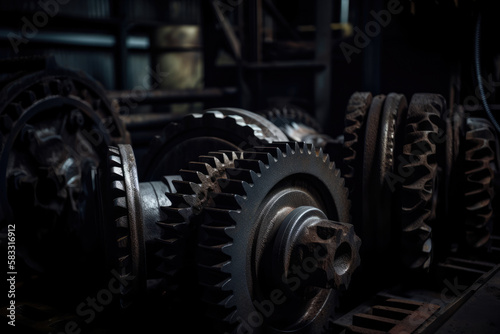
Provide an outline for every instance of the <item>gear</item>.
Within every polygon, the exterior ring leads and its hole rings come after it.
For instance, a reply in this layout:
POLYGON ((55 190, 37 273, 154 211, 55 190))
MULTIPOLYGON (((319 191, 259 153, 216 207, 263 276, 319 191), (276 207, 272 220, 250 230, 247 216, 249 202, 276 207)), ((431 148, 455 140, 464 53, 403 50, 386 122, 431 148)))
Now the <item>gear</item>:
POLYGON ((353 206, 353 220, 355 224, 359 221, 362 221, 361 227, 361 231, 358 230, 364 242, 364 247, 363 251, 367 251, 367 255, 371 255, 374 249, 377 226, 373 223, 373 219, 376 214, 377 209, 376 204, 371 200, 373 192, 376 186, 376 180, 374 176, 376 170, 381 167, 375 165, 379 136, 379 130, 382 111, 384 107, 384 103, 386 99, 386 95, 378 95, 373 98, 367 117, 364 136, 363 151, 362 159, 363 163, 360 177, 361 189, 361 201, 357 196, 359 207, 353 206))
POLYGON ((204 208, 204 222, 200 229, 199 254, 199 280, 204 289, 204 299, 209 305, 208 316, 215 319, 217 330, 235 333, 244 329, 256 332, 304 332, 317 333, 324 329, 334 310, 335 289, 345 288, 353 271, 359 263, 359 250, 360 242, 349 223, 349 208, 348 193, 340 173, 323 153, 306 144, 290 143, 276 143, 268 146, 255 148, 260 154, 252 159, 244 158, 234 160, 235 168, 226 169, 225 177, 217 179, 220 190, 213 194, 214 206, 204 208), (310 273, 298 279, 296 268, 301 265, 310 273), (266 310, 258 307, 266 304, 266 310), (273 311, 266 313, 271 306, 273 311))
POLYGON ((290 104, 286 104, 260 113, 282 130, 291 141, 303 142, 314 145, 317 149, 321 148, 325 154, 328 154, 331 160, 335 161, 338 165, 342 165, 342 151, 343 139, 341 136, 337 138, 333 138, 328 135, 323 133, 321 127, 317 121, 306 112, 298 107, 290 104))
MULTIPOLYGON (((160 207, 166 217, 156 223, 162 231, 157 241, 162 245, 159 255, 162 261, 158 270, 164 274, 168 285, 171 289, 184 290, 179 288, 191 273, 186 273, 187 267, 194 262, 192 250, 189 246, 197 235, 193 231, 197 230, 196 218, 206 206, 213 206, 211 195, 215 190, 221 192, 216 180, 224 176, 227 169, 233 168, 235 160, 253 153, 228 152, 211 152, 204 156, 200 156, 198 162, 189 162, 189 170, 180 170, 181 180, 173 180, 172 184, 176 191, 166 194, 170 204, 160 207)), ((194 241, 193 247, 197 246, 194 241)))
POLYGON ((343 155, 343 175, 346 181, 346 184, 352 193, 353 189, 354 175, 361 170, 362 154, 361 146, 364 141, 364 133, 366 116, 369 108, 372 102, 372 94, 368 92, 356 92, 350 98, 346 109, 344 134, 343 155))
POLYGON ((233 115, 242 117, 244 122, 247 124, 252 124, 257 126, 262 129, 263 133, 269 141, 288 141, 287 137, 275 124, 271 122, 267 119, 260 115, 243 109, 237 108, 213 108, 205 111, 206 112, 220 112, 227 116, 233 115))
POLYGON ((91 264, 90 253, 98 254, 96 238, 84 241, 81 236, 95 234, 96 222, 95 215, 96 209, 94 183, 96 171, 106 158, 108 144, 128 141, 128 136, 115 108, 107 98, 103 88, 95 81, 83 73, 71 71, 57 66, 52 58, 11 61, 5 68, 13 74, 3 76, 0 98, 0 223, 2 227, 12 223, 19 223, 19 239, 18 248, 20 257, 35 272, 70 273, 69 263, 76 264, 73 258, 87 259, 91 264))
POLYGON ((223 150, 240 151, 258 145, 273 141, 274 137, 269 138, 264 134, 265 130, 255 124, 247 124, 241 116, 235 115, 225 115, 224 113, 213 110, 204 114, 191 114, 186 116, 179 121, 171 123, 165 127, 161 136, 155 138, 151 145, 151 149, 146 154, 140 167, 141 181, 160 180, 163 175, 176 175, 181 168, 186 168, 189 162, 195 160, 199 156, 211 151, 223 150))
POLYGON ((464 148, 464 163, 465 171, 463 180, 465 187, 464 191, 465 211, 465 239, 467 246, 474 248, 478 248, 486 246, 489 240, 492 229, 492 220, 493 210, 492 203, 494 195, 493 183, 494 173, 492 165, 495 159, 495 143, 496 139, 493 126, 486 119, 474 118, 467 118, 466 123, 466 130, 464 148))
POLYGON ((262 112, 260 114, 283 130, 291 140, 301 141, 301 138, 297 138, 296 136, 292 135, 293 131, 290 127, 294 128, 293 123, 299 124, 308 128, 317 133, 323 133, 323 130, 319 122, 304 110, 292 104, 285 104, 287 105, 278 106, 262 112))
POLYGON ((399 221, 399 214, 395 214, 394 208, 400 208, 399 195, 399 187, 394 186, 393 179, 395 172, 395 160, 401 155, 402 151, 401 139, 403 138, 404 127, 407 115, 407 102, 405 96, 401 94, 391 93, 386 97, 380 120, 380 125, 378 143, 378 154, 375 158, 374 181, 369 193, 374 194, 380 194, 374 198, 371 197, 370 201, 374 204, 374 212, 370 212, 371 218, 371 224, 375 226, 376 249, 379 254, 389 254, 391 246, 392 229, 391 225, 393 221, 399 221))
POLYGON ((439 142, 438 138, 441 127, 441 116, 447 106, 443 96, 432 94, 414 94, 410 103, 407 117, 402 159, 403 161, 400 166, 402 176, 404 179, 401 191, 402 209, 402 227, 401 232, 402 262, 409 269, 429 269, 432 257, 431 221, 435 214, 435 193, 438 188, 437 181, 438 166, 436 154, 439 142))
MULTIPOLYGON (((146 263, 144 234, 143 229, 144 223, 140 198, 138 181, 134 155, 130 145, 120 145, 116 147, 110 147, 108 153, 108 183, 110 187, 109 201, 112 205, 112 221, 114 225, 111 229, 111 239, 114 235, 116 248, 111 246, 112 259, 116 259, 116 269, 127 285, 120 285, 121 301, 122 307, 126 307, 145 290, 146 263), (128 280, 128 277, 133 277, 133 280, 128 280)), ((104 208, 109 207, 107 204, 104 208)))

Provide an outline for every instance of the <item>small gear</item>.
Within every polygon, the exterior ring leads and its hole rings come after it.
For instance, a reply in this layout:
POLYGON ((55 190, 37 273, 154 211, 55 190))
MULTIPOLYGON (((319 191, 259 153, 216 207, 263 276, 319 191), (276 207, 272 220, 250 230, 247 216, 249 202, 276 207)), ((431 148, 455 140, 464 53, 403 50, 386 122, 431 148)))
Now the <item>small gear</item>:
POLYGON ((209 304, 207 315, 215 320, 215 326, 219 331, 236 332, 244 330, 251 330, 256 333, 271 331, 276 333, 291 332, 317 333, 324 329, 334 311, 335 289, 341 289, 347 285, 350 276, 359 263, 359 240, 350 224, 348 192, 338 171, 321 150, 317 151, 312 145, 293 143, 275 143, 264 147, 255 147, 260 154, 253 159, 242 158, 234 161, 235 168, 226 169, 225 177, 217 179, 220 189, 213 193, 214 206, 204 208, 204 221, 199 230, 199 280, 204 289, 203 299, 209 304), (330 260, 321 261, 318 257, 316 266, 302 281, 293 275, 297 273, 295 266, 316 260, 311 253, 316 250, 330 260), (276 291, 281 292, 279 303, 272 304, 276 291), (266 305, 264 310, 258 306, 266 305), (273 310, 267 313, 271 306, 273 310))
POLYGON ((213 206, 211 194, 220 190, 217 180, 225 175, 227 169, 234 168, 234 160, 253 153, 232 152, 228 151, 210 152, 200 157, 198 162, 189 162, 188 169, 179 171, 182 179, 171 181, 176 192, 166 193, 170 205, 161 206, 165 218, 157 222, 162 231, 158 239, 161 249, 158 254, 162 261, 158 269, 164 275, 170 290, 185 291, 182 287, 186 287, 187 276, 192 275, 188 266, 193 265, 194 259, 193 249, 197 243, 193 240, 197 238, 196 229, 198 228, 196 219, 205 206, 213 206))
POLYGON ((436 154, 439 143, 438 137, 441 129, 441 116, 447 106, 443 96, 432 94, 414 94, 409 106, 406 125, 402 159, 403 161, 399 167, 404 180, 401 191, 402 210, 401 214, 402 220, 401 232, 402 262, 408 269, 429 269, 431 263, 433 248, 431 236, 431 221, 435 214, 435 200, 438 187, 437 181, 438 173, 438 167, 436 154))
POLYGON ((195 160, 199 156, 211 151, 225 150, 240 151, 258 145, 274 141, 274 137, 269 138, 264 134, 266 130, 255 124, 247 124, 241 116, 224 113, 214 110, 201 114, 189 114, 177 122, 173 122, 166 126, 161 136, 156 137, 153 141, 150 149, 145 155, 139 167, 141 181, 158 181, 165 175, 176 175, 181 168, 186 168, 189 162, 195 160))
POLYGON ((493 183, 494 173, 492 166, 495 159, 495 143, 496 139, 493 126, 486 119, 474 118, 467 118, 464 148, 464 166, 465 170, 464 177, 465 229, 465 239, 467 246, 474 248, 478 248, 486 246, 490 238, 492 230, 492 220, 493 210, 492 203, 494 195, 493 183))

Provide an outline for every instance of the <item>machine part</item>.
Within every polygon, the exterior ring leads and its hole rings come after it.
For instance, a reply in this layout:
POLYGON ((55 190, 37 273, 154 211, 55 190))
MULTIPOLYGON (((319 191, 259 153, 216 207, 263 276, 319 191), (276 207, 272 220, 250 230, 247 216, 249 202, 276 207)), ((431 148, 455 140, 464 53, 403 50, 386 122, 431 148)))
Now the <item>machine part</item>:
POLYGON ((224 113, 213 110, 204 114, 191 114, 186 116, 179 121, 171 123, 164 129, 163 134, 152 142, 150 150, 146 153, 140 168, 141 181, 159 181, 163 175, 176 175, 181 168, 186 168, 189 162, 195 160, 199 156, 211 151, 223 150, 240 151, 254 146, 273 141, 275 137, 269 138, 264 134, 264 130, 256 124, 247 124, 241 116, 235 115, 225 115, 224 113))
POLYGON ((242 117, 244 122, 247 124, 253 124, 261 128, 263 133, 269 141, 287 141, 288 139, 286 135, 273 123, 262 116, 258 114, 242 109, 237 108, 215 108, 204 111, 207 112, 220 112, 227 116, 235 115, 242 117))
MULTIPOLYGON (((15 61, 8 64, 17 70, 3 76, 0 98, 0 225, 3 230, 9 224, 17 224, 18 240, 17 246, 19 262, 23 261, 36 273, 70 274, 72 266, 79 273, 87 265, 94 268, 97 264, 92 256, 98 256, 99 235, 97 223, 96 182, 97 169, 106 158, 108 144, 128 141, 128 135, 111 102, 107 99, 103 89, 98 83, 83 73, 71 71, 57 66, 52 58, 42 59, 36 58, 30 72, 24 71, 24 66, 17 68, 15 61)), ((30 61, 22 60, 24 65, 30 61)))
POLYGON ((369 108, 372 102, 372 94, 368 92, 355 92, 350 98, 346 109, 344 134, 343 155, 343 175, 350 192, 354 192, 354 175, 362 170, 362 151, 361 146, 364 141, 364 133, 366 116, 369 108))
POLYGON ((304 110, 294 105, 286 104, 260 113, 284 132, 288 138, 288 140, 313 144, 317 149, 322 148, 323 152, 329 155, 331 160, 335 161, 339 166, 342 165, 342 152, 343 138, 333 138, 323 133, 320 124, 304 110))
POLYGON ((492 168, 495 158, 495 143, 496 139, 493 126, 486 119, 476 118, 467 118, 464 148, 464 166, 465 170, 463 184, 464 184, 465 222, 465 239, 466 243, 469 247, 476 248, 484 247, 488 243, 492 230, 492 220, 493 210, 492 203, 494 195, 493 183, 494 173, 492 168))
POLYGON ((438 186, 437 177, 438 169, 436 153, 439 142, 438 138, 441 121, 441 115, 447 106, 443 96, 432 94, 414 94, 409 106, 406 124, 402 161, 399 167, 401 175, 404 178, 401 191, 402 210, 401 217, 401 251, 403 265, 410 269, 429 269, 432 258, 431 220, 435 215, 435 202, 438 186))
MULTIPOLYGON (((199 224, 197 218, 205 206, 214 206, 210 195, 214 192, 220 192, 220 188, 217 182, 218 179, 224 177, 227 169, 234 168, 234 161, 238 158, 242 158, 245 153, 229 152, 211 152, 204 156, 200 156, 198 162, 190 162, 188 166, 189 170, 180 170, 181 180, 176 180, 172 182, 176 192, 166 193, 170 205, 161 206, 163 214, 163 219, 157 221, 157 226, 161 228, 161 232, 157 239, 161 249, 158 253, 163 263, 156 269, 163 274, 167 286, 174 290, 184 298, 187 292, 186 288, 192 290, 192 284, 188 284, 194 279, 193 284, 197 284, 194 252, 197 244, 197 231, 199 224)), ((175 295, 171 299, 175 302, 175 295)))
POLYGON ((226 177, 217 179, 221 191, 213 194, 214 207, 205 207, 204 212, 204 222, 200 229, 199 254, 199 280, 204 289, 204 300, 209 304, 208 317, 215 319, 217 330, 235 333, 244 330, 251 330, 255 333, 266 332, 281 333, 299 332, 316 333, 324 331, 334 311, 334 299, 337 294, 331 287, 342 288, 348 284, 348 277, 358 264, 360 240, 355 235, 349 220, 348 192, 338 171, 321 150, 317 151, 312 145, 293 143, 276 143, 263 147, 255 147, 256 151, 268 154, 260 154, 254 159, 235 159, 235 168, 226 169, 226 177), (272 304, 274 312, 264 313, 255 305, 272 304))
POLYGON ((133 151, 131 145, 118 145, 118 147, 109 147, 108 157, 110 193, 113 211, 112 213, 114 228, 110 229, 115 232, 116 253, 113 257, 116 261, 117 271, 128 285, 120 285, 121 301, 122 307, 128 307, 132 300, 145 292, 146 272, 146 257, 144 235, 143 229, 144 225, 139 189, 139 184, 133 151), (133 276, 133 280, 126 279, 133 276))
POLYGON ((380 120, 377 155, 375 158, 374 188, 370 189, 370 194, 378 194, 378 196, 371 196, 370 201, 375 204, 375 210, 374 214, 370 213, 371 217, 372 225, 376 225, 376 231, 375 235, 377 252, 383 254, 387 254, 391 249, 392 231, 391 222, 395 221, 399 221, 399 215, 401 206, 399 192, 400 187, 396 187, 397 180, 395 176, 395 160, 402 154, 402 146, 401 142, 407 115, 407 102, 405 96, 401 94, 391 93, 386 97, 380 120))
POLYGON ((173 185, 180 180, 180 176, 164 176, 161 181, 139 183, 138 180, 134 154, 131 145, 120 145, 116 147, 110 147, 108 155, 108 173, 105 181, 108 186, 107 199, 102 204, 105 215, 106 222, 111 221, 112 226, 107 228, 110 236, 110 244, 109 251, 112 264, 123 278, 133 277, 133 280, 127 279, 122 280, 128 284, 120 287, 121 297, 121 307, 126 308, 146 294, 150 296, 158 296, 165 290, 162 281, 163 276, 158 273, 157 269, 162 261, 156 254, 162 250, 158 242, 163 229, 156 223, 167 218, 162 209, 173 205, 167 196, 176 191, 173 185), (105 209, 112 206, 112 210, 105 209))
MULTIPOLYGON (((386 98, 384 94, 373 97, 367 117, 364 137, 363 158, 363 167, 360 175, 362 192, 360 201, 361 209, 358 209, 353 212, 353 219, 357 219, 361 218, 363 224, 360 224, 361 230, 358 230, 364 243, 363 251, 369 254, 374 250, 375 242, 375 238, 377 227, 373 222, 374 217, 376 217, 377 208, 377 204, 372 201, 373 190, 377 188, 377 180, 375 177, 375 170, 379 168, 375 165, 378 146, 380 121, 382 112, 386 98)), ((353 221, 356 225, 356 220, 353 221)))
POLYGON ((277 126, 288 136, 290 140, 301 141, 304 135, 303 133, 297 132, 297 128, 302 127, 304 132, 318 133, 320 134, 324 132, 319 122, 305 111, 297 106, 290 104, 285 104, 287 105, 278 106, 262 112, 260 114, 277 126))

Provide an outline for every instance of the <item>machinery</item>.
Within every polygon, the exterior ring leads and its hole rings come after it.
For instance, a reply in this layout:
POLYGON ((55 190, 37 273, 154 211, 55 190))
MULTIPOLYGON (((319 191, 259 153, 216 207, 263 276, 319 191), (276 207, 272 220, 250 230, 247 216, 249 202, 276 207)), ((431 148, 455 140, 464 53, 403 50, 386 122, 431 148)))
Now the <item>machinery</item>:
MULTIPOLYGON (((442 16, 424 10, 429 6, 468 20, 472 55, 464 55, 448 40, 453 57, 448 96, 438 93, 430 79, 423 90, 402 85, 400 92, 375 83, 378 69, 363 77, 365 88, 331 96, 330 50, 358 39, 342 16, 339 30, 328 15, 350 3, 316 2, 313 27, 303 22, 293 29, 279 11, 281 1, 264 0, 241 3, 206 1, 198 8, 211 11, 202 21, 203 35, 224 36, 204 45, 205 88, 186 93, 162 88, 179 78, 158 70, 145 87, 124 91, 126 53, 142 36, 148 34, 152 55, 167 52, 198 52, 198 46, 163 45, 162 29, 152 30, 153 22, 131 24, 117 4, 119 20, 99 21, 99 27, 112 26, 116 45, 115 87, 110 91, 87 74, 58 65, 54 57, 17 57, 0 61, 0 248, 7 256, 7 277, 1 285, 8 298, 0 304, 0 319, 9 333, 185 333, 440 333, 461 331, 495 332, 498 324, 500 277, 500 130, 494 111, 498 109, 498 93, 491 80, 482 77, 485 68, 500 78, 499 49, 484 43, 496 37, 489 4, 464 1, 409 2, 400 15, 411 35, 416 27, 442 16), (238 77, 238 87, 208 87, 218 80, 225 85, 230 77, 238 77), (191 93, 206 104, 171 106, 172 102, 190 102, 191 93), (331 34, 342 34, 339 45, 330 46, 331 34), (345 97, 345 109, 331 101, 345 97), (472 77, 464 74, 466 65, 474 67, 472 77), (308 40, 310 29, 315 30, 314 43, 308 40), (303 73, 292 82, 295 71, 303 73)), ((363 69, 382 64, 377 37, 370 36, 363 69)), ((190 27, 167 28, 168 38, 189 38, 190 27)), ((167 1, 172 12, 184 13, 181 2, 167 1)), ((426 36, 432 43, 442 36, 426 36)), ((356 73, 345 81, 357 80, 356 73)))

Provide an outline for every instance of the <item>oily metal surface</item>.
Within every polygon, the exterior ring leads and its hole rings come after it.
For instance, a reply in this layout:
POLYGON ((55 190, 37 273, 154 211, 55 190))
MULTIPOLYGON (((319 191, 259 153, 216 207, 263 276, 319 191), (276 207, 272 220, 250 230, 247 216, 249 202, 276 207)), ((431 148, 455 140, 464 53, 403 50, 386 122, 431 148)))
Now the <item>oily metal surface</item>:
MULTIPOLYGON (((349 206, 347 198, 347 192, 339 173, 322 153, 317 154, 314 147, 309 148, 301 144, 275 144, 274 146, 258 148, 259 152, 268 153, 263 160, 253 159, 239 159, 235 161, 235 168, 227 170, 227 178, 219 180, 222 191, 214 196, 214 207, 204 209, 206 219, 200 229, 200 249, 199 272, 201 285, 206 287, 204 298, 208 303, 211 316, 218 320, 215 325, 222 331, 236 332, 245 329, 247 319, 255 309, 254 300, 263 301, 272 288, 272 280, 266 279, 266 255, 282 218, 294 208, 305 205, 321 208, 330 219, 343 222, 349 221, 349 206)), ((291 299, 276 309, 275 313, 263 323, 252 329, 256 332, 293 332, 298 331, 316 333, 324 330, 333 309, 334 292, 312 290, 317 292, 312 299, 306 299, 301 303, 291 299), (279 317, 292 311, 295 315, 287 318, 279 317)))

